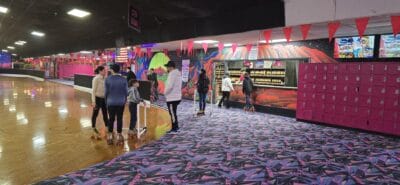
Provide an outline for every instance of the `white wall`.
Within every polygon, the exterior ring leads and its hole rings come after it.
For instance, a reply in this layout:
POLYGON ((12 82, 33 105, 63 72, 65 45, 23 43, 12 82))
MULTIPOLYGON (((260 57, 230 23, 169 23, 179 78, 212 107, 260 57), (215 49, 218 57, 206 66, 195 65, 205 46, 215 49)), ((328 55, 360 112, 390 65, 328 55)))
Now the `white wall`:
POLYGON ((314 23, 325 22, 335 20, 349 19, 354 18, 366 16, 374 16, 390 14, 400 14, 400 0, 285 0, 285 13, 286 25, 289 26, 297 25, 307 23, 314 23))

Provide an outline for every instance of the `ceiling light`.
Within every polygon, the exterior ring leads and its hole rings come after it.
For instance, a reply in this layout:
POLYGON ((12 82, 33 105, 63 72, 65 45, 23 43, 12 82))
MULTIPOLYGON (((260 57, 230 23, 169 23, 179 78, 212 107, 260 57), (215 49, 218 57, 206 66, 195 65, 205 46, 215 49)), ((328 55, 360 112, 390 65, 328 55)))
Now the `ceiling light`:
POLYGON ((57 55, 61 56, 66 55, 64 53, 60 53, 57 55))
POLYGON ((91 54, 93 52, 89 51, 80 51, 80 53, 85 54, 91 54))
POLYGON ((35 31, 31 32, 31 34, 35 36, 41 37, 45 36, 45 34, 41 32, 35 31))
POLYGON ((8 50, 4 49, 3 48, 2 52, 8 52, 8 50))
POLYGON ((18 55, 13 53, 12 56, 16 56, 18 55))
POLYGON ((91 14, 90 13, 90 12, 85 11, 77 9, 74 9, 70 10, 67 14, 81 18, 85 17, 91 14))
POLYGON ((218 41, 212 40, 201 40, 197 41, 194 41, 194 43, 199 44, 204 44, 202 43, 211 44, 218 43, 218 41))
POLYGON ((15 44, 18 45, 22 46, 22 45, 26 44, 26 41, 16 41, 15 44))
POLYGON ((0 7, 0 13, 7 13, 8 12, 8 8, 1 6, 0 7))
POLYGON ((7 46, 8 49, 14 50, 16 48, 12 46, 7 46))

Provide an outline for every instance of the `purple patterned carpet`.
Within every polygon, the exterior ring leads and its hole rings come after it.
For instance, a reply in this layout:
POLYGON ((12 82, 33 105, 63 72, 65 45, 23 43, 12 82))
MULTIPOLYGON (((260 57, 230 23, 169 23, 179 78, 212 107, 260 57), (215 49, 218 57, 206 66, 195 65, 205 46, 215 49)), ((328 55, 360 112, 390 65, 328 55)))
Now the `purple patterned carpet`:
POLYGON ((191 102, 182 102, 179 108, 181 131, 177 134, 167 134, 158 141, 109 161, 38 183, 39 184, 180 184, 323 184, 327 185, 352 184, 400 184, 400 139, 393 138, 347 130, 298 122, 295 119, 259 113, 245 113, 237 109, 214 109, 213 117, 193 118, 191 102))

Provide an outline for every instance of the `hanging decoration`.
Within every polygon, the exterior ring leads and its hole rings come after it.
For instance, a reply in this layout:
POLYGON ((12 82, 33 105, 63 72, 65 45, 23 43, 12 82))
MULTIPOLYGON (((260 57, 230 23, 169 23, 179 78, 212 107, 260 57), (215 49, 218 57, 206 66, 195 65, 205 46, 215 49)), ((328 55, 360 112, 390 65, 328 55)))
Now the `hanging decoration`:
POLYGON ((267 44, 270 43, 271 38, 272 30, 266 30, 263 32, 265 40, 267 44))
POLYGON ((168 49, 163 49, 163 51, 164 55, 168 56, 168 49))
POLYGON ((359 34, 360 39, 364 34, 368 24, 369 18, 370 17, 364 17, 362 18, 358 18, 355 20, 357 29, 359 34))
POLYGON ((180 49, 176 49, 176 54, 179 58, 181 55, 181 50, 180 49))
POLYGON ((247 44, 246 47, 247 52, 249 53, 252 47, 252 44, 247 44))
POLYGON ((202 43, 202 47, 204 51, 205 55, 207 53, 208 45, 207 43, 202 43))
POLYGON ((400 31, 400 16, 391 16, 391 21, 393 33, 395 37, 396 37, 396 36, 400 31))
POLYGON ((233 43, 232 45, 232 49, 233 55, 235 53, 238 46, 238 44, 237 43, 233 43))
POLYGON ((141 57, 141 48, 139 47, 135 47, 135 54, 138 58, 141 57))
POLYGON ((340 22, 338 21, 334 22, 332 22, 328 23, 328 30, 329 42, 333 41, 332 40, 335 35, 335 34, 340 26, 340 22))
POLYGON ((311 24, 304 24, 300 26, 301 32, 302 32, 302 36, 303 40, 306 40, 308 36, 310 28, 311 28, 311 24))
POLYGON ((218 53, 221 54, 222 54, 223 48, 224 48, 224 44, 221 42, 219 42, 218 45, 218 53))
POLYGON ((283 31, 287 42, 289 42, 291 37, 292 29, 292 27, 287 27, 283 28, 283 31))
POLYGON ((189 40, 187 44, 188 45, 188 49, 187 53, 190 57, 192 55, 193 51, 193 47, 194 43, 193 40, 189 40))

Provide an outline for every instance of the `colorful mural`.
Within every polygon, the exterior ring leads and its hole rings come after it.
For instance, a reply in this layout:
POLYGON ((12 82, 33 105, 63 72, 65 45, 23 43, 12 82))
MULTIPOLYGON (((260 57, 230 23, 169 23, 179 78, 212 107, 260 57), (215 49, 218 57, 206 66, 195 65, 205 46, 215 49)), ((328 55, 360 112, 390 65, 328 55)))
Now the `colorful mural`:
POLYGON ((9 53, 0 52, 0 68, 10 68, 12 67, 12 63, 11 56, 9 53))

